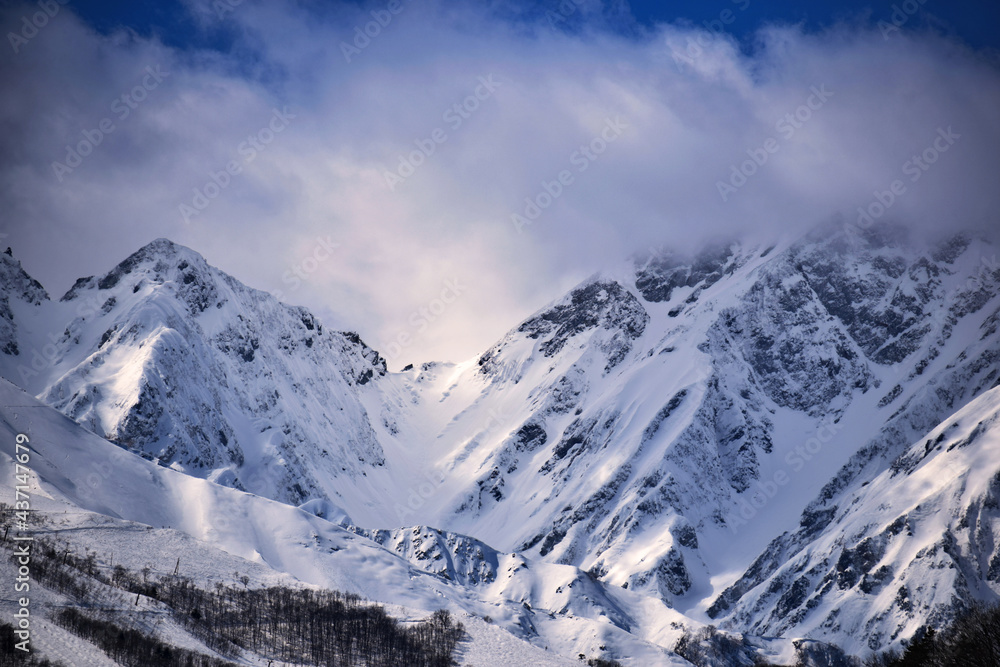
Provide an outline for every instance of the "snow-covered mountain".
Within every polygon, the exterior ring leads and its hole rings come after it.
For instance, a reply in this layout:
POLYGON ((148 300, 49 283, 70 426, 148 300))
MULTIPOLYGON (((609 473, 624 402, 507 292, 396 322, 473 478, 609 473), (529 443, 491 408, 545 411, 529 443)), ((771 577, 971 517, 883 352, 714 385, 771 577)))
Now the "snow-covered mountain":
MULTIPOLYGON (((385 466, 385 452, 367 412, 366 384, 385 371, 385 362, 354 333, 329 331, 305 309, 282 305, 268 294, 249 288, 207 264, 199 254, 160 238, 139 250, 103 276, 80 279, 58 302, 50 302, 38 286, 19 279, 25 290, 11 295, 23 304, 9 323, 31 333, 39 343, 12 337, 25 353, 7 356, 7 376, 93 432, 175 468, 295 505, 319 497, 337 502, 342 495, 373 497, 386 481, 370 486, 365 481, 385 466)), ((15 272, 11 257, 6 258, 7 273, 15 272)), ((364 519, 364 502, 354 505, 364 519)))
POLYGON ((1000 386, 979 396, 900 454, 887 469, 838 496, 838 503, 817 503, 805 512, 801 526, 778 537, 734 585, 725 591, 714 604, 709 614, 725 617, 724 626, 766 635, 804 635, 820 639, 834 637, 851 652, 875 649, 922 630, 928 624, 939 628, 973 600, 995 601, 1000 587, 1000 406, 1000 386))
MULTIPOLYGON (((250 574, 261 584, 294 582, 349 592, 401 607, 405 616, 414 617, 447 607, 473 626, 475 636, 499 627, 508 638, 494 639, 510 655, 544 655, 538 647, 552 650, 551 664, 570 664, 557 656, 601 655, 609 645, 619 654, 635 656, 635 664, 684 665, 664 646, 672 646, 686 618, 657 601, 595 582, 574 567, 524 559, 520 554, 499 553, 472 539, 421 528, 366 535, 320 515, 327 513, 318 504, 300 509, 159 466, 94 435, 7 382, 0 379, 0 460, 13 467, 15 434, 30 434, 30 467, 35 477, 29 492, 34 509, 43 511, 56 525, 40 532, 61 537, 91 528, 99 535, 74 544, 74 550, 92 548, 106 559, 109 552, 136 571, 146 566, 157 572, 170 573, 178 556, 202 582, 235 581, 234 570, 250 574), (471 575, 464 567, 474 559, 482 576, 471 575), (473 556, 461 563, 460 554, 473 556)), ((10 504, 14 491, 7 485, 0 499, 10 504)), ((34 614, 47 614, 36 605, 34 614)))
POLYGON ((473 534, 490 543, 585 568, 607 582, 657 595, 677 608, 696 614, 729 583, 721 575, 747 566, 775 535, 798 526, 800 514, 839 467, 848 466, 831 485, 878 474, 903 448, 997 381, 998 272, 989 245, 959 236, 924 254, 891 242, 888 229, 854 246, 841 236, 818 236, 777 248, 734 245, 686 260, 665 253, 638 261, 627 283, 599 275, 519 326, 477 360, 459 366, 427 365, 408 374, 406 387, 420 398, 413 410, 439 416, 428 428, 444 482, 420 509, 421 520, 473 534), (851 473, 863 458, 865 472, 851 473))
MULTIPOLYGON (((328 331, 306 309, 289 307, 209 266, 197 253, 162 239, 150 243, 103 276, 81 279, 62 299, 53 302, 9 254, 0 257, 0 370, 4 376, 94 433, 182 475, 293 505, 342 532, 346 551, 365 543, 449 586, 446 598, 522 604, 562 618, 600 619, 647 647, 671 648, 681 629, 712 621, 731 632, 828 640, 858 654, 907 640, 925 624, 947 620, 964 599, 1000 599, 995 446, 1000 366, 1000 273, 994 245, 976 236, 958 234, 932 246, 908 238, 901 228, 879 226, 849 237, 832 228, 775 244, 726 243, 691 256, 656 250, 591 278, 515 327, 482 355, 459 364, 429 362, 396 374, 356 334, 328 331)), ((511 614, 508 629, 576 658, 562 632, 548 637, 536 620, 511 614)), ((282 558, 270 565, 309 581, 282 558)), ((375 595, 405 605, 386 584, 375 595)), ((198 537, 234 550, 204 530, 198 537)), ((476 604, 455 603, 469 613, 482 613, 476 604)), ((328 558, 319 542, 311 558, 328 558)))

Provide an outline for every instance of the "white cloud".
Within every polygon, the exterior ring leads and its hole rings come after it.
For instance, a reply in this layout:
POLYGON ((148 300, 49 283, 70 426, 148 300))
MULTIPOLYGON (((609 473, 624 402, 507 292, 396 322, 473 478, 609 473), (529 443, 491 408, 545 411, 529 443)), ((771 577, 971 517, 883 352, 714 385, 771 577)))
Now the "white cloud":
MULTIPOLYGON (((995 61, 934 35, 903 33, 887 40, 876 30, 845 25, 817 35, 782 26, 760 31, 758 48, 748 55, 734 41, 682 26, 661 26, 638 39, 620 37, 598 27, 573 36, 499 18, 488 10, 408 2, 348 64, 341 48, 382 4, 323 11, 244 2, 220 19, 199 9, 206 30, 219 20, 238 38, 232 56, 178 50, 126 34, 99 36, 76 19, 68 8, 17 54, 2 55, 0 74, 14 92, 0 101, 0 170, 10 243, 31 272, 57 294, 79 275, 103 272, 143 243, 162 235, 201 251, 210 261, 258 289, 282 290, 287 301, 304 304, 383 348, 402 333, 413 337, 397 362, 469 357, 580 278, 652 243, 695 244, 709 238, 746 232, 800 230, 840 215, 849 218, 898 178, 908 187, 887 214, 925 230, 997 225, 998 74, 995 61), (509 219, 566 169, 574 179, 534 223, 518 234, 509 219), (60 183, 52 163, 108 117, 116 128, 60 183), (962 135, 915 183, 901 172, 906 161, 932 144, 939 127, 962 135), (242 169, 189 225, 179 211, 232 160, 242 169), (390 190, 384 175, 437 130, 447 138, 403 181, 390 190), (724 202, 717 185, 770 139, 777 150, 724 202), (125 119, 115 114, 111 101, 141 85, 148 66, 170 73, 125 119), (607 120, 618 117, 628 126, 582 171, 573 153, 599 136, 607 120), (420 314, 454 278, 468 289, 432 321, 420 314), (319 237, 339 244, 296 285, 287 275, 313 255, 319 237), (500 86, 468 108, 456 111, 491 74, 500 86), (265 145, 274 108, 296 116, 265 145), (776 125, 812 100, 808 120, 776 125), (818 107, 812 90, 832 92, 818 107)), ((24 8, 8 8, 3 25, 17 21, 24 8)))

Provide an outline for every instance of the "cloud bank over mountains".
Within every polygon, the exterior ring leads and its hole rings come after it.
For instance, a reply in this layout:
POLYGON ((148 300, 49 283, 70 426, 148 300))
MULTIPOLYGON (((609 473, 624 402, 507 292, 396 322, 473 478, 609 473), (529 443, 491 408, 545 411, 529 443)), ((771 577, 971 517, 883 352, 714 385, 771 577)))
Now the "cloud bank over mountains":
POLYGON ((32 274, 58 295, 78 276, 103 273, 130 250, 160 235, 202 250, 209 261, 251 285, 312 308, 332 325, 357 329, 375 349, 406 337, 395 365, 432 358, 460 359, 480 352, 503 331, 589 274, 651 245, 697 246, 707 240, 742 234, 797 234, 817 224, 857 222, 860 210, 936 235, 962 227, 996 227, 1000 86, 996 54, 976 52, 949 38, 908 29, 886 31, 865 17, 813 33, 791 25, 763 26, 752 43, 741 43, 723 31, 676 23, 621 31, 598 5, 577 5, 569 31, 542 14, 528 18, 510 8, 407 2, 321 8, 303 3, 191 3, 198 31, 227 40, 229 49, 177 48, 126 31, 96 32, 65 5, 29 38, 23 20, 39 10, 34 4, 8 6, 1 17, 8 39, 0 57, 0 74, 16 92, 0 104, 0 184, 8 215, 1 231, 32 274))

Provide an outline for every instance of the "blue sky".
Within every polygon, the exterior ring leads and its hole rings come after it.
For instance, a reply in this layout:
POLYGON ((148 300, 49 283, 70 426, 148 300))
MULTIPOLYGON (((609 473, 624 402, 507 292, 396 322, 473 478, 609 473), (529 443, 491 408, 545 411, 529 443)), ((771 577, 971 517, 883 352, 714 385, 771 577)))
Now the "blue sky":
POLYGON ((389 0, 347 4, 209 0, 144 3, 69 1, 35 31, 24 26, 39 10, 35 2, 9 3, 0 8, 5 43, 0 49, 0 80, 6 88, 0 112, 0 194, 7 214, 0 232, 30 273, 58 297, 79 277, 105 272, 137 248, 160 236, 188 246, 243 282, 314 310, 330 326, 355 330, 380 351, 402 335, 411 341, 392 366, 429 359, 463 360, 481 352, 522 319, 596 271, 619 271, 627 256, 657 244, 686 249, 722 239, 800 234, 819 224, 843 224, 887 188, 942 134, 959 138, 895 203, 886 218, 930 235, 962 227, 997 229, 1000 161, 1000 70, 996 8, 928 0, 890 32, 895 3, 692 2, 669 4, 561 0, 528 3, 407 0, 380 27, 389 0), (419 315, 449 284, 463 285, 462 296, 431 322, 419 315))
POLYGON ((913 13, 907 13, 907 28, 933 26, 953 32, 975 47, 1000 46, 1000 6, 990 2, 949 2, 942 0, 907 3, 889 0, 843 0, 836 2, 801 2, 793 0, 754 0, 665 3, 646 0, 631 3, 632 12, 640 22, 671 20, 681 17, 701 26, 716 19, 728 8, 733 10, 736 17, 726 28, 742 39, 748 38, 762 23, 776 21, 802 23, 810 30, 822 29, 840 20, 852 20, 859 16, 868 16, 871 22, 892 22, 894 5, 907 10, 918 7, 913 13))
MULTIPOLYGON (((802 23, 808 30, 820 30, 842 20, 858 20, 860 16, 877 25, 881 21, 892 25, 894 15, 906 18, 905 27, 909 29, 930 27, 953 34, 975 47, 1000 48, 1000 4, 989 2, 947 2, 943 0, 912 0, 908 2, 888 0, 841 0, 837 2, 801 2, 793 0, 730 0, 671 2, 657 2, 653 0, 635 0, 627 3, 609 3, 603 14, 616 17, 615 28, 625 32, 663 22, 685 22, 714 29, 722 28, 750 46, 755 30, 769 22, 802 23)), ((224 49, 232 44, 231 35, 224 30, 200 31, 185 3, 172 0, 157 2, 129 2, 121 0, 74 0, 73 7, 88 22, 104 31, 127 26, 145 35, 156 34, 169 44, 180 47, 198 46, 224 49)), ((544 0, 539 2, 501 3, 497 9, 514 6, 516 11, 535 16, 545 16, 548 12, 559 13, 561 4, 544 0)), ((573 16, 568 16, 567 26, 578 25, 573 16)), ((306 3, 318 7, 333 3, 306 3)))

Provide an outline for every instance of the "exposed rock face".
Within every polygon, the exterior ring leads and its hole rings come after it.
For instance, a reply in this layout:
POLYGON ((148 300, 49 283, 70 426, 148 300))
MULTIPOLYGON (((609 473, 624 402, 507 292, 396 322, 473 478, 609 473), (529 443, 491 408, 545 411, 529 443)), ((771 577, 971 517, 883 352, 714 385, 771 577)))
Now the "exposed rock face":
POLYGON ((15 311, 24 308, 36 307, 49 300, 48 294, 41 285, 27 274, 8 248, 6 252, 0 254, 0 284, 3 288, 0 292, 0 358, 5 357, 3 368, 12 368, 18 364, 30 369, 30 350, 24 349, 24 342, 21 338, 15 311), (14 363, 14 357, 20 357, 19 364, 14 363))
POLYGON ((503 355, 504 347, 510 346, 518 334, 533 341, 538 341, 537 348, 543 357, 552 357, 561 352, 570 340, 585 333, 596 339, 596 345, 606 357, 605 372, 609 371, 623 360, 631 349, 634 341, 642 335, 650 318, 637 298, 616 282, 596 280, 576 288, 564 299, 523 323, 503 341, 480 358, 479 363, 484 373, 490 374, 494 360, 503 355))

